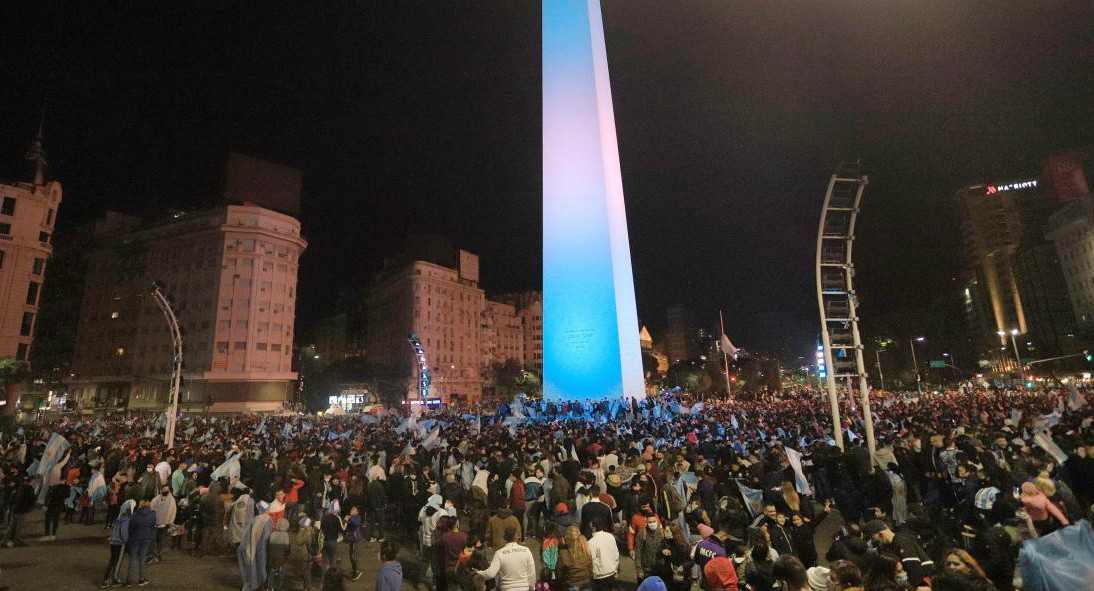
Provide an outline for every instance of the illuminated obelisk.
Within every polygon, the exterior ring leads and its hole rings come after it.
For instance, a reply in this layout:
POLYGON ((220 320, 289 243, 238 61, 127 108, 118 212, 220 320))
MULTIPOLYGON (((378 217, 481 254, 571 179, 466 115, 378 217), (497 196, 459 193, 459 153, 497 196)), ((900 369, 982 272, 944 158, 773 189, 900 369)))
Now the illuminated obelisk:
POLYGON ((645 395, 627 225, 601 12, 599 0, 543 0, 543 255, 544 259, 543 280, 543 392, 548 400, 573 400, 625 396, 636 397, 645 395))

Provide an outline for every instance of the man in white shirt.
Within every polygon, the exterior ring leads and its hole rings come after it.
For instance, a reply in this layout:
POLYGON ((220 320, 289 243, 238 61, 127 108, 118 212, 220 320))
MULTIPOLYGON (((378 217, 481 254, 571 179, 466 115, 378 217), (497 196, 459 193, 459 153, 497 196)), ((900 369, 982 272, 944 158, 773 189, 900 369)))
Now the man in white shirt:
POLYGON ((615 580, 619 566, 619 553, 616 538, 606 530, 607 526, 599 518, 591 522, 593 533, 592 537, 587 541, 592 560, 593 591, 609 591, 614 588, 615 580))
POLYGON ((535 562, 530 549, 516 542, 517 536, 517 528, 510 527, 505 529, 503 535, 506 545, 496 551, 488 569, 474 571, 487 579, 495 578, 498 591, 533 591, 537 577, 535 562))

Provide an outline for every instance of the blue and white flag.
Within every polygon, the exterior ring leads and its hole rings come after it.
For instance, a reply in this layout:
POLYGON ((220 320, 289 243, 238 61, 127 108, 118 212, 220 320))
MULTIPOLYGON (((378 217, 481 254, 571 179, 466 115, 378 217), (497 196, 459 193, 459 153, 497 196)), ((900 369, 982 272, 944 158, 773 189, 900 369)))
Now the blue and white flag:
POLYGON ((1012 426, 1019 426, 1020 422, 1024 412, 1020 409, 1012 409, 1011 411, 1010 422, 1012 426))
POLYGON ((290 422, 286 422, 283 426, 281 433, 283 438, 291 438, 292 434, 292 426, 290 422))
POLYGON ((263 434, 266 430, 266 422, 264 416, 260 421, 260 423, 255 430, 255 435, 263 434))
POLYGON ((92 503, 96 502, 106 497, 108 491, 104 476, 101 471, 96 471, 93 475, 89 482, 87 492, 92 503))
POLYGON ((765 434, 764 430, 758 428, 757 430, 760 437, 762 441, 766 441, 767 437, 766 432, 765 434))
POLYGON ((374 415, 369 413, 366 413, 361 416, 359 423, 364 424, 376 424, 380 422, 379 418, 374 415))
POLYGON ((697 488, 700 478, 693 472, 686 472, 681 474, 673 485, 681 499, 687 502, 690 498, 692 494, 697 488))
POLYGON ((157 427, 161 429, 166 429, 167 419, 165 411, 159 417, 157 421, 157 427))
POLYGON ((1048 433, 1042 431, 1036 434, 1033 438, 1034 443, 1050 454, 1056 459, 1057 463, 1062 464, 1066 462, 1068 458, 1067 454, 1059 447, 1048 433))
POLYGON ((849 441, 853 442, 860 438, 849 428, 848 427, 846 431, 849 441))
POLYGON ((227 460, 212 472, 211 477, 213 481, 228 475, 230 483, 238 480, 240 472, 240 454, 236 453, 231 455, 227 460))
POLYGON ((795 474, 795 487, 800 494, 811 495, 812 491, 802 469, 802 455, 799 451, 786 446, 785 451, 788 460, 795 474))
POLYGON ((440 442, 440 427, 438 426, 423 440, 422 447, 427 450, 432 450, 438 446, 440 442))
POLYGON ((56 464, 63 459, 65 452, 69 449, 70 445, 66 439, 57 433, 53 432, 44 451, 38 466, 38 474, 45 478, 45 487, 51 486, 53 483, 48 480, 56 464))
POLYGON ((763 508, 763 491, 751 488, 742 484, 738 481, 738 488, 741 494, 744 503, 750 514, 750 517, 755 517, 761 513, 763 508))
POLYGON ((735 431, 739 430, 739 424, 736 415, 731 415, 730 422, 732 426, 735 431))

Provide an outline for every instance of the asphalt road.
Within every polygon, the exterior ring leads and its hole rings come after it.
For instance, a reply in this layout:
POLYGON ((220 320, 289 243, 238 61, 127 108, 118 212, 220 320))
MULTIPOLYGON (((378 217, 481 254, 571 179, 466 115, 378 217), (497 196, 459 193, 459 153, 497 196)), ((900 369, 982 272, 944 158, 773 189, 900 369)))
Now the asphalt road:
MULTIPOLYGON (((48 541, 38 539, 44 532, 44 513, 40 509, 33 512, 27 521, 26 546, 0 549, 0 587, 6 586, 13 591, 34 590, 70 590, 98 588, 109 560, 108 531, 104 529, 101 520, 95 525, 61 523, 56 540, 48 541)), ((195 557, 187 550, 180 551, 168 549, 164 554, 164 561, 147 566, 147 576, 151 583, 143 589, 187 590, 196 589, 240 589, 241 581, 235 555, 219 557, 195 557)), ((358 547, 358 560, 364 575, 357 581, 345 581, 347 590, 373 590, 379 566, 379 543, 362 542, 358 547)), ((406 538, 399 557, 404 569, 404 591, 425 590, 422 584, 423 564, 410 544, 411 532, 397 532, 406 538)), ((832 534, 842 522, 837 515, 832 515, 817 531, 818 550, 822 558, 832 534)), ((632 560, 622 558, 619 579, 621 589, 634 588, 634 570, 632 560)), ((339 569, 348 576, 350 564, 345 544, 339 544, 339 569)), ((302 590, 302 582, 298 574, 291 570, 285 589, 302 590)), ((538 544, 531 539, 528 544, 538 559, 538 544)), ((316 573, 312 589, 318 589, 318 573, 316 573)))

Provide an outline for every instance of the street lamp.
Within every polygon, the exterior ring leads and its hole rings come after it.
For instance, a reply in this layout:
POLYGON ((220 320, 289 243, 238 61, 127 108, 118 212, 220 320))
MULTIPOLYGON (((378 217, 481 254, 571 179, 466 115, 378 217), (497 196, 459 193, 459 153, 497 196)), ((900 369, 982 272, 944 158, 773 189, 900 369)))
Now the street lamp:
MULTIPOLYGON (((1017 368, 1021 379, 1021 375, 1023 371, 1018 348, 1016 342, 1016 336, 1020 334, 1019 330, 1015 328, 1010 330, 1009 333, 1016 359, 1017 368)), ((1001 330, 996 332, 999 337, 1005 337, 1008 333, 1001 330)))
POLYGON ((915 353, 915 342, 924 342, 926 338, 922 336, 909 340, 911 353, 913 362, 913 370, 914 368, 917 384, 917 393, 922 394, 921 378, 915 353))
POLYGON ((948 353, 943 353, 942 355, 949 359, 949 365, 953 371, 955 383, 958 379, 957 373, 959 370, 956 365, 956 361, 952 355, 948 353))

